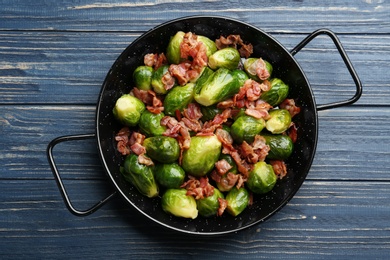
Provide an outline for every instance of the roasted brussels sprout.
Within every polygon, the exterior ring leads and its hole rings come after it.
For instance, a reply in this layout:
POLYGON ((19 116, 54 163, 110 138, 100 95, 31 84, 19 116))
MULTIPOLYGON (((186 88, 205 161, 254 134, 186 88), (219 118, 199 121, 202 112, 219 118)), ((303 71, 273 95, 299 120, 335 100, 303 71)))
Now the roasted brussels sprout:
POLYGON ((243 86, 246 80, 249 79, 248 75, 242 70, 236 69, 232 71, 233 76, 237 78, 239 82, 239 85, 242 86, 243 86))
POLYGON ((276 183, 277 179, 272 166, 262 161, 255 163, 253 170, 249 173, 248 181, 247 179, 247 185, 248 189, 257 194, 263 194, 268 192, 272 190, 276 183))
POLYGON ((163 76, 167 73, 169 73, 168 71, 169 65, 162 65, 153 73, 151 81, 151 85, 154 91, 158 94, 166 94, 167 92, 167 91, 164 86, 163 79, 162 81, 163 76))
POLYGON ((202 42, 206 47, 207 51, 206 52, 207 57, 208 57, 214 53, 218 50, 215 42, 210 39, 207 37, 200 35, 197 36, 198 41, 202 42))
POLYGON ((248 143, 252 143, 253 142, 256 135, 260 133, 263 129, 265 125, 265 122, 263 118, 258 119, 248 115, 243 115, 239 117, 238 117, 231 126, 231 131, 230 133, 234 141, 240 144, 244 141, 248 143))
POLYGON ((245 71, 251 79, 253 79, 257 81, 261 81, 261 80, 258 75, 258 67, 265 67, 269 74, 271 76, 273 69, 272 65, 267 61, 260 58, 249 58, 244 61, 244 69, 245 71))
POLYGON ((217 136, 213 135, 211 136, 195 136, 191 137, 190 148, 183 152, 182 162, 182 166, 186 173, 196 177, 200 177, 205 175, 212 170, 220 155, 222 145, 217 136))
POLYGON ((287 98, 289 91, 289 86, 282 81, 281 79, 275 78, 270 80, 271 85, 271 89, 261 94, 261 99, 265 101, 274 107, 278 105, 287 98))
POLYGON ((233 187, 228 193, 226 196, 227 206, 226 211, 233 216, 237 216, 238 215, 248 206, 249 202, 249 192, 243 187, 242 186, 239 190, 235 187, 233 187))
POLYGON ((164 110, 165 114, 172 116, 174 116, 176 110, 183 111, 183 109, 187 107, 189 103, 193 102, 195 84, 193 83, 189 83, 183 86, 177 86, 170 90, 166 96, 165 95, 164 104, 164 110))
POLYGON ((128 94, 124 94, 117 100, 114 108, 113 109, 113 114, 116 119, 121 123, 124 125, 129 126, 133 126, 137 125, 140 119, 141 115, 144 111, 145 110, 145 106, 143 102, 137 98, 128 94))
POLYGON ((138 156, 134 154, 129 154, 131 155, 126 156, 124 163, 124 170, 122 173, 125 179, 134 185, 141 194, 146 196, 150 198, 155 197, 159 194, 159 189, 154 177, 153 171, 151 166, 147 166, 138 162, 138 156))
POLYGON ((288 110, 282 109, 274 109, 270 111, 269 112, 270 119, 267 120, 266 125, 265 125, 267 130, 274 134, 280 134, 286 131, 290 126, 292 118, 288 110))
POLYGON ((181 60, 181 57, 180 46, 183 40, 185 33, 181 31, 178 31, 170 40, 167 47, 166 52, 166 57, 169 63, 172 64, 179 64, 181 60))
POLYGON ((270 150, 267 156, 268 159, 284 160, 288 158, 291 154, 293 150, 294 145, 291 139, 288 135, 277 134, 273 135, 269 134, 262 134, 266 141, 266 144, 270 146, 270 150))
MULTIPOLYGON (((238 92, 240 88, 240 84, 238 78, 229 70, 225 68, 220 68, 211 74, 207 80, 201 85, 197 85, 195 93, 195 100, 200 104, 204 106, 209 106, 217 103, 231 97, 238 92)), ((202 75, 202 81, 204 80, 202 75)))
POLYGON ((140 66, 136 68, 133 73, 133 78, 135 85, 138 89, 145 90, 150 90, 151 88, 151 82, 152 76, 154 71, 152 67, 148 66, 140 66))
POLYGON ((225 68, 231 70, 233 70, 237 68, 241 58, 237 48, 228 47, 219 50, 214 53, 210 56, 208 60, 208 64, 211 69, 215 70, 219 68, 225 68))
POLYGON ((197 207, 199 215, 206 217, 216 216, 219 208, 219 198, 224 198, 224 196, 218 189, 214 189, 214 192, 212 196, 206 197, 202 199, 196 200, 197 207))
POLYGON ((196 203, 195 199, 191 196, 186 195, 187 191, 186 189, 168 189, 161 198, 162 209, 166 212, 178 217, 189 218, 194 219, 198 216, 198 212, 196 203))
POLYGON ((179 188, 184 182, 185 177, 186 175, 185 171, 181 168, 181 166, 176 163, 172 163, 168 164, 159 164, 155 165, 154 170, 155 178, 157 182, 157 183, 166 188, 179 188))
POLYGON ((178 141, 174 138, 166 136, 152 136, 154 137, 149 137, 144 140, 143 144, 146 149, 146 152, 148 156, 157 161, 163 163, 172 163, 176 161, 179 157, 180 153, 180 147, 178 141))
POLYGON ((143 133, 147 136, 159 136, 163 134, 165 132, 166 128, 165 126, 161 126, 160 122, 163 117, 165 116, 163 112, 158 113, 160 114, 155 114, 147 110, 145 110, 141 115, 138 125, 142 133, 143 133))

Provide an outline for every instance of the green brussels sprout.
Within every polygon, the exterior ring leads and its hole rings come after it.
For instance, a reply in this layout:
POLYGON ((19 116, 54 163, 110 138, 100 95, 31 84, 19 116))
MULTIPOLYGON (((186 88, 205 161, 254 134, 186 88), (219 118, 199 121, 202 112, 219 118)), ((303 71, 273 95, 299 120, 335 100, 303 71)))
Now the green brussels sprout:
POLYGON ((176 163, 171 163, 169 164, 159 164, 155 165, 154 172, 156 181, 162 186, 166 188, 179 188, 184 182, 184 181, 186 174, 182 167, 176 163))
POLYGON ((241 144, 244 140, 248 143, 252 143, 254 140, 255 136, 261 132, 265 126, 265 122, 263 118, 258 119, 248 115, 243 115, 239 117, 238 117, 231 126, 231 132, 230 132, 232 137, 235 142, 241 144))
POLYGON ((169 189, 161 196, 161 201, 162 207, 164 211, 178 217, 189 218, 194 219, 198 216, 198 212, 196 202, 193 196, 186 195, 188 190, 184 189, 169 189))
POLYGON ((208 64, 211 69, 215 70, 219 68, 225 68, 231 70, 233 70, 237 68, 241 58, 239 53, 237 49, 231 47, 227 47, 219 50, 214 53, 210 56, 208 60, 208 64))
POLYGON ((213 135, 211 136, 195 136, 191 137, 190 148, 183 152, 182 162, 182 166, 186 173, 196 177, 200 177, 205 175, 212 170, 220 155, 222 145, 217 136, 213 135))
POLYGON ((272 166, 262 161, 255 163, 253 170, 249 173, 248 181, 247 179, 247 185, 248 189, 257 194, 263 194, 268 192, 272 190, 276 183, 277 179, 272 166))
POLYGON ((291 154, 293 150, 294 145, 291 139, 288 135, 276 134, 274 135, 262 134, 266 141, 266 144, 270 146, 270 150, 267 156, 268 159, 284 160, 288 158, 291 154))
POLYGON ((238 78, 234 76, 232 72, 225 68, 220 68, 212 74, 195 92, 195 100, 200 104, 204 106, 209 106, 217 103, 231 97, 239 91, 240 87, 238 78))
POLYGON ((165 116, 163 112, 158 113, 160 114, 155 114, 149 111, 150 110, 145 110, 141 115, 140 119, 138 124, 141 131, 143 133, 148 136, 157 136, 161 135, 165 132, 166 128, 165 126, 161 126, 160 122, 163 117, 165 116))
POLYGON ((219 198, 224 198, 224 196, 218 189, 214 188, 214 192, 212 196, 206 197, 202 199, 196 200, 197 207, 199 215, 206 217, 216 216, 218 212, 219 206, 219 198))
POLYGON ((201 120, 204 122, 206 121, 213 120, 216 115, 222 113, 223 109, 218 109, 216 105, 211 105, 213 106, 206 106, 208 107, 202 106, 201 105, 201 110, 202 116, 201 120))
POLYGON ((172 163, 176 161, 179 157, 180 153, 180 147, 178 141, 174 138, 166 136, 152 136, 154 137, 149 137, 144 140, 143 145, 146 150, 146 154, 156 161, 163 163, 172 163))
POLYGON ((165 95, 164 104, 164 111, 167 115, 174 116, 176 110, 183 111, 183 109, 187 107, 189 103, 193 102, 195 84, 193 83, 189 83, 183 86, 177 86, 170 90, 166 96, 165 95))
POLYGON ((237 216, 238 215, 248 206, 249 202, 249 192, 243 187, 242 186, 239 190, 235 187, 233 187, 228 193, 226 196, 227 206, 226 211, 233 216, 237 216))
POLYGON ((204 68, 201 73, 195 84, 195 89, 194 94, 199 94, 203 86, 212 76, 214 72, 213 70, 212 70, 208 67, 204 67, 204 68))
POLYGON ((221 154, 219 160, 225 159, 232 167, 228 172, 222 176, 221 175, 221 179, 218 183, 217 181, 217 187, 220 191, 225 192, 229 191, 235 186, 235 182, 233 185, 230 183, 228 177, 227 179, 228 173, 236 174, 238 173, 237 166, 237 165, 231 156, 227 154, 221 154))
POLYGON ((271 105, 272 106, 276 106, 278 105, 287 98, 289 91, 289 86, 282 81, 281 79, 275 78, 270 80, 271 85, 271 89, 261 94, 261 99, 265 101, 271 105))
POLYGON ((169 63, 172 64, 179 64, 181 60, 181 57, 180 46, 183 40, 185 33, 181 31, 178 31, 170 40, 167 47, 166 52, 166 57, 169 63))
POLYGON ((242 70, 236 69, 232 71, 233 76, 237 78, 239 82, 239 85, 242 86, 244 85, 245 81, 249 79, 248 75, 242 70))
POLYGON ((140 66, 136 68, 133 73, 133 78, 135 85, 138 89, 145 90, 150 90, 151 88, 151 82, 152 76, 154 71, 152 67, 148 66, 140 66))
POLYGON ((167 91, 164 86, 162 79, 166 72, 167 73, 168 73, 169 65, 165 65, 161 66, 153 73, 151 81, 151 85, 154 91, 158 94, 166 94, 167 92, 167 91))
POLYGON ((269 113, 270 119, 268 119, 265 126, 268 131, 274 134, 280 134, 286 131, 290 126, 292 118, 291 117, 290 113, 285 109, 274 109, 269 111, 269 113))
POLYGON ((124 163, 124 170, 122 173, 125 179, 134 185, 141 194, 150 198, 155 197, 159 194, 159 189, 155 180, 152 168, 153 167, 138 163, 138 156, 134 154, 129 154, 131 155, 126 156, 124 163))
POLYGON ((140 119, 141 115, 144 111, 145 110, 145 106, 143 102, 137 98, 128 94, 124 94, 117 100, 115 105, 113 109, 113 114, 116 119, 121 123, 124 125, 129 126, 133 126, 137 125, 140 119))
POLYGON ((264 62, 265 64, 265 66, 270 75, 272 74, 273 68, 271 64, 267 61, 260 58, 249 58, 244 61, 244 70, 252 80, 261 81, 257 74, 257 70, 258 62, 264 62))
POLYGON ((207 37, 200 35, 198 35, 197 38, 197 40, 201 42, 205 45, 207 50, 206 53, 207 57, 208 57, 214 53, 218 50, 215 42, 210 39, 207 37))

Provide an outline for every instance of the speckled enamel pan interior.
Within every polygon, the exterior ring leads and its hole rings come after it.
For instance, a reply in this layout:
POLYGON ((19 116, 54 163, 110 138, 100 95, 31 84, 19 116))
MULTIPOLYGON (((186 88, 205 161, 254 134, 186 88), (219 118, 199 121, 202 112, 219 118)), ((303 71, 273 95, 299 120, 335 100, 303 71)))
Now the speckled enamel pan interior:
POLYGON ((312 90, 306 77, 297 62, 289 52, 271 36, 258 28, 239 21, 223 17, 196 16, 182 18, 167 22, 145 33, 129 45, 117 59, 108 73, 101 90, 96 113, 96 131, 99 151, 103 165, 111 181, 122 197, 133 207, 150 219, 168 228, 186 233, 204 235, 218 235, 238 231, 256 224, 265 220, 283 207, 294 195, 298 190, 307 176, 313 160, 316 148, 318 127, 316 106, 312 90), (160 204, 160 198, 150 199, 140 195, 136 189, 121 176, 119 168, 123 161, 123 157, 116 151, 115 134, 121 127, 112 116, 112 109, 117 98, 131 90, 132 85, 132 71, 138 66, 142 64, 144 55, 148 53, 164 52, 171 36, 180 30, 186 32, 190 31, 200 35, 206 36, 213 40, 218 38, 222 35, 239 34, 245 42, 254 44, 254 57, 262 57, 270 62, 274 67, 273 76, 283 79, 290 87, 289 97, 295 99, 302 112, 294 120, 298 127, 298 140, 293 153, 288 160, 288 176, 278 182, 273 190, 264 196, 254 196, 254 204, 237 217, 233 217, 227 214, 221 217, 204 218, 200 217, 194 220, 183 219, 170 216, 163 211, 160 204))

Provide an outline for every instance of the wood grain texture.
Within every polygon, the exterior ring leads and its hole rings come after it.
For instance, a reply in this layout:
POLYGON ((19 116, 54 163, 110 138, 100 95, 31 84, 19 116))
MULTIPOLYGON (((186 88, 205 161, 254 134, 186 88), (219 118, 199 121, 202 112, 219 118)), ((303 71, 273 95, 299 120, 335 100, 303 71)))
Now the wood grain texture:
POLYGON ((339 33, 389 33, 389 25, 388 15, 390 7, 388 1, 376 0, 352 2, 344 0, 340 1, 264 1, 252 0, 243 2, 236 0, 223 1, 219 0, 185 1, 181 0, 169 1, 126 1, 122 0, 110 1, 74 1, 68 0, 56 1, 55 3, 39 0, 32 3, 21 0, 17 1, 6 0, 2 7, 2 15, 0 19, 0 30, 61 30, 90 31, 145 31, 163 22, 180 17, 194 15, 220 15, 235 18, 258 26, 268 31, 279 32, 309 32, 322 27, 329 27, 339 33))
MULTIPOLYGON (((281 1, 191 0, 108 1, 78 0, 45 1, 3 0, 0 7, 0 259, 7 259, 208 259, 351 259, 386 259, 390 252, 390 169, 389 165, 390 151, 390 75, 390 2, 385 0, 334 1, 304 0, 281 1), (300 190, 286 206, 267 221, 240 232, 218 237, 193 237, 168 230, 149 220, 118 197, 90 216, 80 218, 69 213, 62 200, 46 158, 46 147, 53 138, 64 135, 95 132, 95 108, 102 83, 110 67, 121 52, 141 34, 163 22, 188 15, 223 15, 249 23, 268 32, 290 51, 307 35, 317 29, 325 27, 336 32, 363 83, 363 95, 355 105, 319 112, 319 134, 317 151, 310 171, 300 190)), ((55 147, 54 155, 69 195, 77 208, 85 209, 111 193, 112 188, 100 163, 94 139, 60 144, 55 147)), ((318 104, 348 99, 354 94, 354 85, 334 45, 327 37, 318 37, 295 56, 310 81, 318 104)))
MULTIPOLYGON (((105 77, 115 60, 128 45, 141 34, 117 33, 28 32, 0 32, 0 104, 49 104, 95 104, 105 77)), ((363 96, 357 104, 365 105, 370 104, 387 105, 390 94, 390 77, 387 72, 390 67, 390 35, 339 35, 340 40, 343 44, 364 86, 363 96)), ((350 99, 354 94, 355 86, 339 54, 330 39, 325 37, 318 37, 295 56, 307 76, 315 94, 318 104, 350 99)), ((296 46, 307 35, 283 34, 272 35, 289 50, 296 46)))
MULTIPOLYGON (((144 259, 148 258, 209 259, 216 257, 222 257, 230 259, 257 258, 271 259, 296 257, 308 259, 327 257, 342 258, 354 256, 360 258, 384 258, 389 251, 390 229, 384 223, 390 213, 390 207, 386 200, 390 195, 389 183, 375 182, 366 183, 358 182, 328 182, 306 181, 299 192, 289 204, 267 221, 238 233, 213 238, 188 236, 167 230, 146 219, 118 198, 90 216, 81 218, 71 215, 63 205, 54 182, 49 180, 7 181, 0 180, 0 188, 3 192, 0 204, 0 224, 2 247, 0 256, 18 258, 60 258, 64 254, 70 258, 100 258, 111 257, 144 259)), ((95 202, 93 197, 99 197, 106 194, 107 190, 99 181, 79 181, 75 180, 67 184, 77 191, 75 203, 84 206, 95 202)))

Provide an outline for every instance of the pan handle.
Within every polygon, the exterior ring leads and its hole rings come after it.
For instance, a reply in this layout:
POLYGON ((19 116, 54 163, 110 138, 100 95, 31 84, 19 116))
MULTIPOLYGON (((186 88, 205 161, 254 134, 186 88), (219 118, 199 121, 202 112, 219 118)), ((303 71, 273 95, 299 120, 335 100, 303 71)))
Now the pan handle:
POLYGON ((323 110, 338 107, 345 105, 351 104, 355 102, 359 99, 362 94, 362 86, 360 80, 349 59, 341 43, 336 35, 331 31, 327 29, 320 29, 315 31, 303 40, 293 49, 289 52, 293 55, 297 53, 312 40, 319 35, 326 35, 330 37, 333 41, 341 56, 348 70, 354 81, 356 86, 356 90, 355 94, 351 99, 327 104, 319 105, 317 106, 317 110, 323 110))
POLYGON ((62 142, 80 140, 96 138, 95 134, 82 134, 80 135, 73 135, 63 136, 53 139, 49 144, 47 148, 47 156, 54 176, 66 206, 71 213, 77 216, 85 216, 91 214, 97 210, 116 195, 116 190, 105 198, 101 200, 90 208, 86 210, 79 210, 74 207, 67 193, 64 185, 56 165, 54 160, 53 153, 53 148, 58 144, 62 142))

